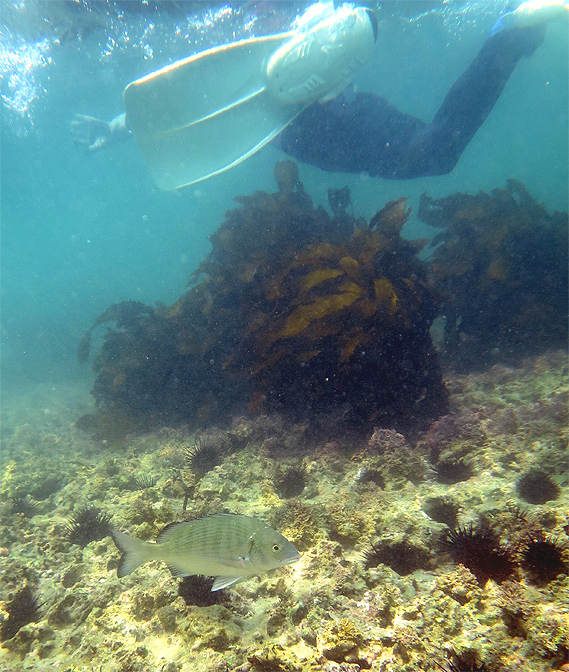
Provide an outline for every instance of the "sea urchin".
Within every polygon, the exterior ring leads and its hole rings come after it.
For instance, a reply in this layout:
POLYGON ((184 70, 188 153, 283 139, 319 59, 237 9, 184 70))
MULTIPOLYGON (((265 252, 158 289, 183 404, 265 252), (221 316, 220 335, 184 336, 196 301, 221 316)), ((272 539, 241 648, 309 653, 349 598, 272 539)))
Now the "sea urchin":
POLYGON ((68 542, 84 547, 92 541, 106 537, 110 533, 111 525, 111 520, 110 516, 94 506, 84 506, 77 511, 68 521, 64 536, 68 542))
POLYGON ((405 576, 419 569, 428 569, 431 565, 431 559, 428 551, 406 541, 390 542, 380 541, 374 544, 371 544, 370 548, 363 552, 364 566, 366 570, 383 564, 388 566, 401 576, 405 576))
POLYGON ((548 537, 541 529, 528 534, 526 538, 522 543, 520 551, 520 563, 530 581, 537 585, 544 585, 555 579, 559 574, 569 574, 569 567, 566 557, 568 546, 557 537, 548 537))
POLYGON ((0 641, 4 641, 10 639, 16 635, 20 628, 29 623, 38 621, 40 617, 41 604, 33 594, 29 586, 27 585, 15 594, 11 601, 5 606, 8 613, 8 618, 1 623, 0 630, 0 641))
POLYGON ((189 469, 200 476, 204 476, 208 472, 221 463, 221 453, 214 438, 206 435, 199 438, 196 444, 186 449, 185 454, 186 461, 189 469))
POLYGON ((464 528, 458 527, 448 530, 441 540, 442 547, 454 562, 462 564, 471 571, 482 587, 489 578, 499 583, 515 574, 515 564, 511 550, 507 545, 502 545, 498 536, 489 526, 483 526, 478 529, 473 529, 472 524, 464 528))

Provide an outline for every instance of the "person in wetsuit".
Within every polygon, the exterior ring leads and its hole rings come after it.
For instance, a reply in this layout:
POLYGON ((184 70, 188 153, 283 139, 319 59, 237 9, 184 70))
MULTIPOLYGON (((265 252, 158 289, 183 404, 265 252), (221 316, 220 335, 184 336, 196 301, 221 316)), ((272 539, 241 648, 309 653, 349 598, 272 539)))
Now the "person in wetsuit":
MULTIPOLYGON (((501 27, 489 37, 472 63, 453 85, 430 123, 399 110, 385 99, 372 93, 356 93, 354 99, 349 101, 341 94, 328 102, 312 104, 304 110, 272 141, 273 145, 293 158, 326 171, 354 173, 367 173, 371 176, 398 180, 447 174, 452 171, 466 147, 490 113, 520 59, 531 56, 544 40, 546 26, 544 21, 532 25, 501 27)), ((70 129, 75 143, 91 150, 96 150, 116 140, 130 136, 124 113, 109 123, 77 114, 70 129)))

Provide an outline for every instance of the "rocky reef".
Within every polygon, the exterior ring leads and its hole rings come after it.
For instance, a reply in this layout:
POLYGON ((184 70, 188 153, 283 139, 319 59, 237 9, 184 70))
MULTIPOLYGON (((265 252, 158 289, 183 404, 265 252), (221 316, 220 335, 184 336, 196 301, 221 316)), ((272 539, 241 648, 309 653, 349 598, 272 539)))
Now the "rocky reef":
POLYGON ((565 352, 553 352, 513 367, 495 366, 482 374, 447 374, 451 411, 425 431, 413 446, 395 429, 373 428, 366 433, 338 431, 315 440, 310 422, 293 422, 275 414, 233 418, 228 428, 195 433, 179 428, 132 435, 120 443, 94 441, 74 426, 66 402, 55 406, 53 391, 46 391, 52 412, 45 416, 41 400, 37 415, 22 425, 22 414, 3 413, 7 460, 0 484, 0 533, 4 547, 0 556, 0 669, 67 672, 74 670, 204 672, 406 672, 435 669, 528 670, 543 672, 563 669, 569 650, 569 475, 567 469, 569 379, 565 352), (119 580, 116 574, 119 554, 106 531, 108 521, 142 539, 152 539, 170 521, 225 511, 257 516, 284 533, 302 552, 300 562, 213 594, 210 579, 173 579, 164 564, 152 563, 119 580), (101 534, 85 534, 95 523, 101 534), (483 547, 487 554, 482 564, 478 551, 483 547), (534 478, 537 469, 548 478, 534 478))

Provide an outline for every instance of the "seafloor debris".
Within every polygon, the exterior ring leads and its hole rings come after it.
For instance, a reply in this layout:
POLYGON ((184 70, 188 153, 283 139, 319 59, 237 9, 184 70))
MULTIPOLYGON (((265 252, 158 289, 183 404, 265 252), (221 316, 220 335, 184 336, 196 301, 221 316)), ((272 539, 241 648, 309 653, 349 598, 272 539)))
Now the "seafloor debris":
MULTIPOLYGON (((399 235, 409 213, 403 199, 388 204, 368 223, 345 213, 350 194, 331 192, 330 199, 335 212, 333 219, 322 207, 315 208, 298 179, 298 170, 293 162, 282 162, 274 169, 280 191, 235 198, 241 206, 227 213, 225 221, 211 238, 212 250, 190 280, 196 284, 172 306, 153 309, 134 302, 113 306, 99 317, 91 329, 104 322, 116 322, 118 329, 110 329, 94 367, 98 373, 93 392, 99 406, 96 415, 81 419, 81 426, 101 437, 114 438, 136 429, 187 421, 193 427, 247 409, 254 414, 277 411, 292 419, 311 418, 324 411, 335 411, 346 419, 411 430, 425 425, 446 411, 447 397, 429 330, 439 306, 427 282, 427 268, 416 256, 426 241, 407 241, 399 235)), ((80 346, 80 357, 86 358, 88 334, 80 346)))
POLYGON ((521 182, 508 179, 507 187, 473 195, 459 193, 437 200, 423 194, 417 216, 431 226, 444 229, 431 243, 438 246, 433 253, 430 269, 434 285, 442 297, 442 312, 445 317, 445 353, 455 367, 470 368, 487 362, 512 360, 550 348, 566 347, 568 335, 568 214, 556 212, 551 215, 532 198, 521 182))

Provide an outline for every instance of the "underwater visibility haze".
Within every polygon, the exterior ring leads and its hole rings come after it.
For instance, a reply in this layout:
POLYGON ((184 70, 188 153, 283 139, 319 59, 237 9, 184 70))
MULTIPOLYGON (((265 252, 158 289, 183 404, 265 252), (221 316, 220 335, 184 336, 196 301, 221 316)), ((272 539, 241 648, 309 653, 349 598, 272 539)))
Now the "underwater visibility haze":
POLYGON ((357 7, 343 3, 56 0, 6 0, 0 4, 1 130, 1 285, 0 671, 265 672, 556 671, 569 669, 568 271, 569 141, 568 7, 550 2, 551 18, 527 23, 507 1, 394 0, 357 7), (313 54, 337 58, 322 77, 313 54), (291 48, 311 38, 323 50, 291 48))

